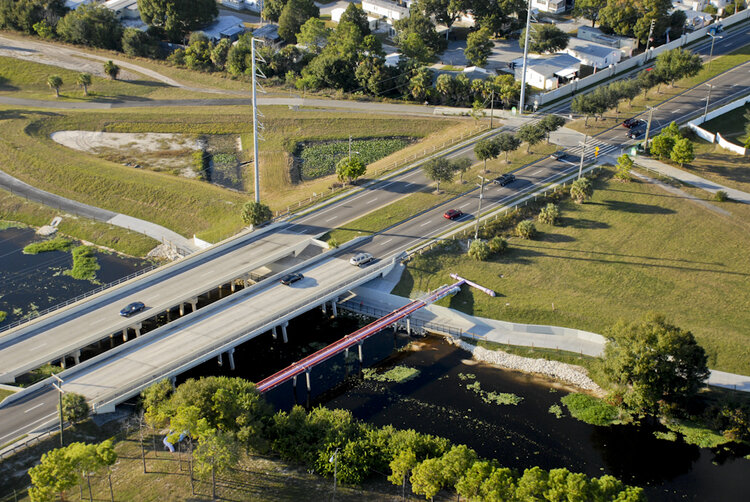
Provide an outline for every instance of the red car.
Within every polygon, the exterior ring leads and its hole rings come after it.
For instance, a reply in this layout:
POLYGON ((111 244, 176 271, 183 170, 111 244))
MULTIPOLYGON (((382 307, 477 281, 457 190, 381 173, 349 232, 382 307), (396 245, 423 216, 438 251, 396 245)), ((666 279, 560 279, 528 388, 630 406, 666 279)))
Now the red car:
POLYGON ((460 217, 464 214, 462 211, 455 209, 450 209, 444 213, 443 217, 450 220, 454 220, 460 217))

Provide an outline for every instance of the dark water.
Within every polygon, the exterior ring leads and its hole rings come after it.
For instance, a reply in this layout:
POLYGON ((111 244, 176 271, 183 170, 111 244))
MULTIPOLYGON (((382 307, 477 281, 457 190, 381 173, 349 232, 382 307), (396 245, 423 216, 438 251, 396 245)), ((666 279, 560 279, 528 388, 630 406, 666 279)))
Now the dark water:
MULTIPOLYGON (((7 312, 7 317, 1 326, 22 318, 33 312, 43 310, 94 289, 100 286, 89 281, 75 279, 62 273, 73 265, 71 252, 54 251, 25 256, 21 251, 26 245, 44 239, 35 235, 34 229, 24 228, 12 228, 0 231, 0 310, 7 312)), ((117 280, 149 265, 145 260, 125 258, 118 255, 97 252, 96 256, 101 268, 97 273, 97 281, 104 284, 117 280)))
MULTIPOLYGON (((358 418, 376 425, 392 425, 438 435, 474 448, 481 456, 498 459, 502 465, 522 469, 537 465, 547 469, 563 467, 592 476, 611 474, 628 483, 644 487, 650 500, 750 501, 750 461, 743 458, 750 450, 739 448, 735 451, 701 449, 695 446, 657 439, 648 426, 594 427, 565 416, 559 419, 548 412, 550 405, 558 404, 567 391, 544 379, 496 368, 470 360, 467 353, 440 340, 431 338, 415 342, 415 350, 394 350, 405 346, 411 339, 387 330, 364 342, 364 366, 398 364, 420 369, 417 379, 399 384, 364 381, 354 376, 346 377, 343 354, 312 370, 310 403, 349 410, 358 418), (475 380, 461 380, 459 373, 475 375, 483 390, 512 393, 524 398, 517 406, 487 404, 465 386, 475 380)), ((220 368, 215 360, 196 367, 182 378, 219 374, 241 376, 256 382, 359 327, 360 320, 343 317, 330 322, 317 309, 292 321, 288 329, 290 341, 287 345, 265 334, 239 347, 235 355, 238 370, 231 372, 227 360, 220 368)), ((304 378, 300 376, 295 394, 289 382, 267 393, 266 398, 279 409, 289 409, 295 402, 306 404, 307 396, 304 378)), ((352 376, 359 367, 355 357, 350 356, 352 376)))

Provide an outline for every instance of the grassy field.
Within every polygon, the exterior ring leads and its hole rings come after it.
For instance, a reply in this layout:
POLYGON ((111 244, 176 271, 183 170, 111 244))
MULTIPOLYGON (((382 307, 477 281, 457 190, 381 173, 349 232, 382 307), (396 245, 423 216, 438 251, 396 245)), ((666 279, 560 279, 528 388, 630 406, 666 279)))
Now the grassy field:
MULTIPOLYGON (((176 132, 194 135, 232 134, 241 135, 250 129, 250 111, 233 107, 199 108, 184 107, 166 112, 162 109, 121 109, 114 116, 112 111, 84 111, 52 112, 37 110, 0 109, 0 120, 5 130, 0 142, 0 161, 7 172, 39 188, 96 206, 152 221, 190 237, 194 233, 206 240, 215 242, 232 234, 243 226, 239 216, 240 207, 250 196, 203 182, 178 177, 171 174, 138 170, 57 145, 48 136, 53 132, 63 130, 93 130, 119 132, 176 132)), ((379 115, 293 111, 280 107, 266 107, 266 140, 262 145, 262 196, 274 210, 280 210, 310 196, 327 190, 334 180, 330 176, 307 183, 295 183, 288 162, 288 152, 299 140, 338 139, 353 134, 356 138, 392 135, 432 136, 429 141, 445 141, 462 128, 474 126, 474 122, 444 119, 430 120, 379 115)), ((397 157, 391 156, 378 162, 385 167, 397 157)))
POLYGON ((743 107, 737 108, 702 124, 701 127, 709 131, 721 133, 723 137, 740 145, 744 144, 746 138, 745 129, 747 121, 744 117, 750 110, 750 102, 743 107))
MULTIPOLYGON (((118 459, 111 472, 115 500, 162 501, 190 500, 195 501, 211 500, 210 475, 195 482, 196 495, 191 494, 187 458, 165 452, 161 447, 161 434, 156 439, 157 450, 152 449, 152 437, 147 433, 145 439, 147 473, 143 473, 140 441, 137 432, 124 437, 118 423, 112 422, 99 427, 89 421, 65 431, 66 445, 73 441, 96 442, 115 436, 118 459)), ((304 469, 281 461, 274 457, 254 455, 242 455, 239 463, 228 473, 217 474, 217 494, 219 500, 264 502, 269 501, 328 500, 332 495, 333 480, 306 473, 304 469)), ((18 490, 18 501, 29 501, 24 488, 30 483, 26 472, 44 452, 59 446, 58 436, 52 437, 0 463, 0 476, 3 480, 0 498, 9 495, 13 501, 13 489, 18 490)), ((343 501, 367 501, 400 500, 400 487, 391 484, 382 476, 369 481, 360 487, 337 486, 336 499, 343 501)), ((109 500, 110 494, 106 473, 103 469, 99 474, 91 477, 94 500, 109 500)), ((77 485, 66 493, 66 500, 76 500, 80 492, 77 485)), ((409 494, 407 489, 407 500, 419 500, 409 494)), ((88 489, 84 486, 84 497, 88 497, 88 489)))
POLYGON ((572 327, 601 333, 619 319, 635 320, 652 310, 664 313, 678 325, 693 332, 709 354, 709 367, 750 375, 750 350, 748 346, 750 319, 748 277, 750 273, 750 257, 745 251, 750 245, 747 223, 736 217, 721 216, 697 204, 672 195, 653 185, 637 182, 624 184, 603 179, 595 182, 594 200, 579 207, 567 201, 562 204, 562 225, 557 227, 537 224, 540 234, 538 240, 528 241, 512 238, 507 254, 487 262, 476 262, 450 248, 439 249, 415 258, 409 265, 394 293, 404 296, 418 295, 445 283, 450 272, 475 280, 499 293, 497 299, 466 290, 442 303, 470 314, 509 321, 572 327))
MULTIPOLYGON (((132 256, 144 256, 159 243, 154 239, 126 229, 70 215, 64 215, 63 220, 58 227, 60 233, 71 236, 132 256)), ((21 197, 0 190, 0 221, 20 222, 27 225, 39 227, 49 223, 56 216, 61 215, 60 211, 47 206, 28 201, 21 197)))
POLYGON ((0 389, 0 402, 7 397, 13 394, 14 394, 14 392, 10 390, 2 389, 0 389))
POLYGON ((567 124, 568 127, 590 135, 594 135, 619 124, 626 118, 638 114, 647 110, 647 106, 655 106, 669 99, 738 65, 750 60, 750 44, 728 54, 718 57, 712 61, 710 71, 706 65, 696 76, 679 80, 671 87, 665 84, 650 89, 645 96, 642 92, 630 105, 624 100, 620 106, 617 114, 613 108, 606 113, 604 119, 589 118, 587 127, 585 119, 579 119, 567 124))
MULTIPOLYGON (((750 192, 750 157, 737 155, 722 148, 716 144, 711 144, 699 139, 695 144, 696 157, 693 162, 683 165, 683 169, 710 180, 728 187, 743 191, 750 192)), ((668 163, 678 166, 670 161, 668 163)))

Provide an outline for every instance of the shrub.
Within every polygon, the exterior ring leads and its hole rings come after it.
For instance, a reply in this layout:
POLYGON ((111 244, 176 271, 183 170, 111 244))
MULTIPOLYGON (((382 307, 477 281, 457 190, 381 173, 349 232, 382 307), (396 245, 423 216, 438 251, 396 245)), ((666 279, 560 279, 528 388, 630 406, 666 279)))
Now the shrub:
POLYGON ((558 207, 552 203, 548 203, 546 207, 542 208, 538 216, 538 222, 545 224, 554 225, 556 224, 560 214, 558 207))
POLYGON ((729 200, 729 197, 726 191, 720 190, 714 194, 714 199, 717 201, 721 202, 725 202, 729 200))
POLYGON ((532 239, 536 236, 537 232, 536 228, 533 222, 529 220, 525 220, 518 223, 516 227, 516 232, 518 236, 524 239, 532 239))
POLYGON ((210 164, 209 155, 202 150, 196 150, 191 155, 191 167, 196 176, 197 179, 202 180, 209 180, 209 170, 210 164))
POLYGON ((573 182, 571 186, 570 194, 575 203, 580 204, 592 196, 593 192, 593 188, 590 181, 585 177, 583 177, 573 182))
POLYGON ((571 393, 561 399, 561 401, 567 408, 572 417, 589 424, 603 426, 610 425, 615 422, 619 414, 617 408, 599 399, 585 394, 571 393))
POLYGON ((499 236, 494 236, 489 242, 489 248, 492 254, 500 254, 504 252, 507 248, 507 241, 499 236))
POLYGON ((490 253, 490 247, 485 241, 477 239, 472 241, 468 251, 468 255, 472 258, 478 261, 485 261, 489 257, 490 253))

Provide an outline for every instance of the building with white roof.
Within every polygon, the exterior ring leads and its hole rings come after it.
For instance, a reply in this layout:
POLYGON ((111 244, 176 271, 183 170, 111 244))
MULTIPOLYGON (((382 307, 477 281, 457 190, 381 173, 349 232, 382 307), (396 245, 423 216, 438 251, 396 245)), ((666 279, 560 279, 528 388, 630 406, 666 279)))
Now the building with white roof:
POLYGON ((113 11, 118 19, 122 20, 125 19, 140 19, 140 14, 138 9, 137 0, 109 0, 104 2, 103 6, 113 11))
POLYGON ((564 12, 566 9, 566 0, 532 0, 531 5, 532 9, 536 9, 542 12, 555 13, 555 14, 564 12))
POLYGON ((570 55, 578 59, 584 64, 600 69, 605 68, 620 61, 622 52, 618 49, 590 41, 574 37, 571 37, 566 48, 562 52, 570 55))
POLYGON ((65 6, 69 9, 74 10, 78 8, 79 6, 89 4, 93 2, 95 0, 66 0, 65 2, 65 6))
MULTIPOLYGON (((577 77, 580 70, 581 61, 574 57, 568 54, 557 54, 553 55, 536 57, 529 57, 527 60, 526 83, 532 86, 546 91, 547 90, 555 89, 577 77)), ((518 58, 512 62, 514 69, 515 79, 519 81, 522 80, 523 70, 523 58, 518 58)))
POLYGON ((239 17, 232 15, 219 15, 214 23, 201 30, 207 37, 210 40, 216 42, 223 38, 227 38, 233 41, 238 39, 240 35, 246 31, 243 21, 239 17))

